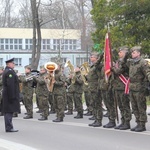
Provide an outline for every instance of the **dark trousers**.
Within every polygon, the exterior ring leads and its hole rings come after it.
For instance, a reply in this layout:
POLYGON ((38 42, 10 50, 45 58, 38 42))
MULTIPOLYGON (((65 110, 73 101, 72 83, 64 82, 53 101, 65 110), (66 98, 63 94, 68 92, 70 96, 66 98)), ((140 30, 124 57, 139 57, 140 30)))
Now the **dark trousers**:
POLYGON ((5 130, 7 131, 11 131, 9 130, 13 129, 12 119, 13 115, 13 113, 5 113, 4 116, 5 126, 5 130))

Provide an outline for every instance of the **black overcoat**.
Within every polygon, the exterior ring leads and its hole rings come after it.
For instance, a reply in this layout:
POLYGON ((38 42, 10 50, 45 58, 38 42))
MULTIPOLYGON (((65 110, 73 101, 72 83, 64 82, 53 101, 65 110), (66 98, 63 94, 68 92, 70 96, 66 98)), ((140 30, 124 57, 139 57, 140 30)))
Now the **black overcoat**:
POLYGON ((18 77, 15 72, 14 70, 9 67, 6 67, 3 73, 3 91, 2 95, 3 103, 2 110, 4 113, 13 112, 20 112, 19 94, 19 84, 18 77))

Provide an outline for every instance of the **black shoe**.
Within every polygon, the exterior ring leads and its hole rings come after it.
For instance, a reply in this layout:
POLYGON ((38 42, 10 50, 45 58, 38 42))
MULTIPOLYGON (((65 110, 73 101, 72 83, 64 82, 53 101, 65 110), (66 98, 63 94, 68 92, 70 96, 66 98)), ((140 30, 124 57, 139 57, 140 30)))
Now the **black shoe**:
POLYGON ((74 113, 70 111, 69 111, 64 114, 68 115, 72 115, 74 113))
POLYGON ((150 115, 150 112, 147 114, 150 115))
POLYGON ((109 116, 108 112, 104 114, 103 117, 109 117, 109 116))
POLYGON ((37 120, 41 121, 48 120, 48 118, 47 117, 43 117, 43 116, 37 120))
POLYGON ((131 128, 131 131, 136 131, 134 130, 140 126, 141 125, 137 124, 135 127, 131 128))
POLYGON ((130 125, 129 124, 125 124, 118 129, 123 130, 125 130, 130 129, 130 125))
POLYGON ((9 129, 11 130, 6 130, 6 132, 18 132, 20 130, 13 129, 9 129))
POLYGON ((119 129, 125 125, 122 123, 121 124, 115 127, 114 129, 119 129))
POLYGON ((103 124, 97 121, 93 124, 93 127, 101 127, 102 125, 103 124))
POLYGON ((83 117, 83 115, 78 115, 73 118, 78 119, 84 118, 83 117))
POLYGON ((142 126, 140 126, 136 128, 135 131, 136 132, 141 132, 146 131, 146 128, 142 126))
POLYGON ((116 123, 114 122, 110 122, 102 127, 107 128, 114 128, 116 125, 116 123))
POLYGON ((54 120, 52 121, 54 122, 63 122, 63 119, 62 118, 58 118, 54 120))
POLYGON ((95 120, 93 123, 89 124, 89 126, 94 126, 92 125, 96 123, 96 122, 95 120))
POLYGON ((92 116, 92 112, 88 112, 83 115, 87 116, 92 116))
POLYGON ((89 120, 95 120, 95 117, 93 115, 90 119, 89 117, 89 120))
POLYGON ((23 118, 24 119, 30 119, 34 117, 32 116, 30 116, 28 115, 23 118))

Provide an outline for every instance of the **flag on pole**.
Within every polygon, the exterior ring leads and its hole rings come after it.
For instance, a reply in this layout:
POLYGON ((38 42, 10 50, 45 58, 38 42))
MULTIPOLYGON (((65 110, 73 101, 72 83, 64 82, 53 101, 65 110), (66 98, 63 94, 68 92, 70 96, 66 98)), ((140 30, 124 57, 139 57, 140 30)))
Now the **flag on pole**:
POLYGON ((111 68, 112 64, 111 55, 111 51, 110 40, 109 35, 110 34, 106 33, 105 40, 104 55, 104 65, 105 77, 105 81, 108 82, 108 80, 111 74, 111 68))

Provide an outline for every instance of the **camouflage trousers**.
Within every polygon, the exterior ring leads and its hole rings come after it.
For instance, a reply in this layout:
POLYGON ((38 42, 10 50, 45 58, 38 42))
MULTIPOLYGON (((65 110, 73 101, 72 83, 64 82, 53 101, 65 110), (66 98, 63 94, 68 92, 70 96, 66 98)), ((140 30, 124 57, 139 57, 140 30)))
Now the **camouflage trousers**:
POLYGON ((109 114, 109 118, 108 116, 110 122, 115 122, 116 116, 115 104, 114 99, 114 94, 112 90, 113 89, 108 89, 110 90, 106 93, 107 95, 106 100, 107 98, 107 110, 109 114))
POLYGON ((86 102, 87 109, 89 112, 90 100, 90 92, 86 91, 85 93, 84 91, 85 104, 86 102))
POLYGON ((72 112, 73 110, 73 105, 74 93, 69 93, 68 91, 67 95, 67 99, 68 111, 72 112))
POLYGON ((131 115, 130 102, 129 95, 125 95, 124 92, 125 91, 121 91, 117 90, 115 92, 116 99, 118 103, 118 105, 121 115, 121 120, 124 125, 124 123, 128 124, 130 122, 132 114, 131 115))
POLYGON ((134 92, 136 91, 130 91, 130 96, 131 104, 133 112, 134 116, 135 114, 136 121, 137 123, 141 123, 145 124, 147 122, 147 118, 146 109, 147 109, 146 100, 145 93, 142 91, 134 92))
POLYGON ((83 115, 83 110, 82 97, 82 93, 74 93, 74 100, 76 104, 76 109, 78 113, 79 114, 83 115))
POLYGON ((52 93, 49 93, 48 100, 49 104, 51 108, 51 111, 55 111, 54 104, 54 97, 52 93))
POLYGON ((42 117, 48 117, 49 113, 49 106, 48 99, 48 95, 37 95, 39 106, 39 110, 43 111, 42 112, 41 116, 42 114, 42 117))
POLYGON ((109 114, 110 112, 108 111, 110 111, 108 107, 108 91, 104 90, 101 90, 101 96, 104 103, 107 109, 107 113, 109 114))
POLYGON ((54 95, 54 106, 56 113, 56 117, 58 118, 62 118, 63 120, 64 116, 64 110, 65 106, 64 95, 54 95))
POLYGON ((89 111, 92 112, 92 113, 95 118, 95 120, 99 121, 100 123, 102 120, 103 115, 102 108, 102 100, 101 96, 100 91, 96 92, 91 92, 91 94, 90 99, 91 97, 90 102, 89 111))
POLYGON ((23 97, 24 95, 23 102, 23 103, 27 112, 27 115, 32 116, 33 116, 33 93, 32 95, 28 95, 24 94, 23 97))

